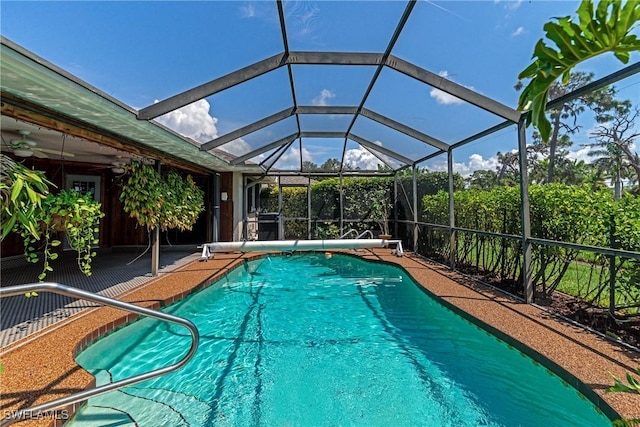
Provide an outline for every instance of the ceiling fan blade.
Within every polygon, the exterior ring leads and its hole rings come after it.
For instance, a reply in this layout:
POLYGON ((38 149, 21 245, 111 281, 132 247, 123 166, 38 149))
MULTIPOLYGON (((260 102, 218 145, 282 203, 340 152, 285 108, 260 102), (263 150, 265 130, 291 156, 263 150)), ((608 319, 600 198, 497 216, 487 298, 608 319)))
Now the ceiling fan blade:
POLYGON ((34 147, 33 150, 35 152, 40 151, 40 152, 52 154, 60 156, 60 155, 70 157, 75 157, 75 154, 61 151, 43 148, 38 147, 34 147))
POLYGON ((32 149, 33 155, 35 157, 44 159, 45 158, 49 158, 49 156, 40 150, 36 149, 32 149))

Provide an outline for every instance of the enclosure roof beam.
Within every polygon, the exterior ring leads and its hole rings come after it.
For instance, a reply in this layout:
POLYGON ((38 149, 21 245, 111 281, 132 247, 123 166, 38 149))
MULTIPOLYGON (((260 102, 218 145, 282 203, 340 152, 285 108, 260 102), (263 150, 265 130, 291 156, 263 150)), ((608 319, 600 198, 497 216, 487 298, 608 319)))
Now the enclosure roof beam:
POLYGON ((282 152, 286 151, 295 140, 291 141, 285 145, 280 146, 264 159, 261 161, 259 165, 264 169, 269 169, 264 167, 265 164, 269 164, 270 159, 277 156, 279 158, 282 152))
POLYGON ((222 77, 218 78, 156 103, 142 109, 137 112, 137 118, 141 120, 150 120, 209 96, 264 74, 285 65, 285 54, 281 53, 271 57, 235 71, 222 77))
POLYGON ((380 145, 374 144, 374 143, 351 133, 347 135, 347 138, 351 139, 356 142, 365 147, 371 149, 388 156, 393 158, 403 163, 408 164, 413 164, 413 160, 399 154, 380 145))
POLYGON ((246 161, 254 157, 270 150, 274 148, 279 147, 285 145, 299 137, 299 133, 294 133, 288 136, 249 152, 231 161, 231 165, 237 165, 246 161))
MULTIPOLYGON (((281 0, 277 0, 277 6, 282 37, 283 41, 285 59, 289 57, 289 47, 287 35, 285 15, 284 14, 284 8, 281 0)), ((287 69, 294 110, 297 109, 298 104, 293 75, 292 68, 291 64, 287 63, 287 69)), ((298 114, 294 112, 296 121, 297 128, 297 132, 300 133, 301 131, 300 118, 298 114)))
POLYGON ((385 64, 387 66, 406 75, 476 106, 501 117, 514 123, 519 121, 521 113, 516 110, 443 77, 392 55, 390 55, 385 64))
POLYGON ((492 134, 498 131, 508 127, 514 125, 513 123, 507 120, 492 127, 471 136, 451 145, 451 149, 457 148, 484 137, 492 134))
POLYGON ((434 147, 446 151, 449 146, 444 142, 416 130, 412 128, 373 111, 363 108, 361 109, 361 115, 402 133, 434 147))
POLYGON ((640 62, 636 62, 618 71, 583 86, 571 92, 548 102, 546 106, 546 110, 552 109, 564 104, 585 94, 587 94, 603 87, 611 84, 640 72, 640 62))
POLYGON ((357 113, 358 107, 354 106, 298 106, 295 111, 296 114, 334 114, 341 115, 339 114, 349 115, 357 113))
MULTIPOLYGON (((275 170, 277 171, 270 172, 268 176, 301 176, 308 177, 310 174, 312 177, 317 176, 336 176, 336 172, 326 171, 306 171, 302 172, 298 170, 275 170)), ((395 174, 392 172, 368 171, 357 170, 352 171, 343 171, 342 174, 344 176, 360 176, 364 177, 383 176, 392 176, 395 174)))
MULTIPOLYGON (((352 119, 346 132, 350 134, 360 113, 362 110, 381 73, 384 66, 387 63, 393 49, 416 3, 416 0, 409 0, 398 23, 381 58, 381 62, 377 66, 375 71, 364 94, 358 107, 358 110, 352 119)), ((341 159, 341 171, 344 167, 344 161, 346 153, 347 141, 345 138, 341 159)))
POLYGON ((386 158, 376 151, 364 146, 362 146, 366 151, 370 153, 375 157, 380 160, 383 164, 395 171, 395 167, 389 162, 389 158, 388 157, 386 158))
POLYGON ((201 145, 200 150, 207 151, 220 146, 270 125, 279 122, 293 115, 294 107, 290 108, 286 109, 236 130, 205 143, 201 145))
POLYGON ((326 52, 304 51, 291 51, 285 61, 287 64, 298 65, 367 65, 374 66, 382 64, 383 60, 383 54, 377 53, 345 52, 326 52))
POLYGON ((295 138, 294 140, 283 146, 277 150, 276 151, 276 152, 280 151, 279 152, 274 158, 270 165, 265 169, 265 173, 268 173, 269 171, 278 161, 295 141, 295 138))
MULTIPOLYGON (((417 165, 422 162, 438 156, 446 153, 446 151, 437 151, 421 158, 415 161, 413 164, 417 165)), ((399 172, 413 165, 407 165, 397 169, 396 172, 399 172)))
POLYGON ((300 137, 316 138, 345 138, 347 133, 343 132, 337 132, 315 131, 308 131, 306 132, 302 132, 300 133, 300 137))

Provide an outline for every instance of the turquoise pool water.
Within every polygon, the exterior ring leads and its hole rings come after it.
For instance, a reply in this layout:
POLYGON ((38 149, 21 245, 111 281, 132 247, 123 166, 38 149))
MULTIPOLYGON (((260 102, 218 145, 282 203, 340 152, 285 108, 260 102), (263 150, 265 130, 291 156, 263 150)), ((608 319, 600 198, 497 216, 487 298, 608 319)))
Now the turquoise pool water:
MULTIPOLYGON (((169 426, 606 426, 612 423, 579 393, 531 359, 443 307, 422 291, 401 269, 338 254, 327 260, 323 253, 262 258, 243 265, 212 286, 170 307, 166 311, 192 320, 201 332, 200 348, 192 361, 176 373, 92 399, 74 418, 72 426, 112 425, 169 426)), ((97 377, 99 383, 124 378, 177 361, 189 346, 188 332, 180 327, 145 318, 100 340, 79 355, 78 362, 97 377)))

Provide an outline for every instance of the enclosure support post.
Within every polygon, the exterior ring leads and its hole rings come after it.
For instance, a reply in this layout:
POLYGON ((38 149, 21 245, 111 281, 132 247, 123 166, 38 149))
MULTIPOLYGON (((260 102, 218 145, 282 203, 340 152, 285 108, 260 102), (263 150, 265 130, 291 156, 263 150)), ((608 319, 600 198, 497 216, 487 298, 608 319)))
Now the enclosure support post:
MULTIPOLYGON (((151 257, 151 273, 154 277, 158 275, 159 267, 160 238, 160 229, 159 224, 150 231, 151 257)), ((161 164, 158 160, 155 163, 156 170, 160 173, 161 169, 161 164)))
POLYGON ((307 191, 307 220, 308 234, 307 239, 311 239, 312 220, 311 215, 311 177, 310 172, 308 176, 307 191))
POLYGON ((417 167, 415 163, 412 166, 412 192, 413 222, 413 250, 416 254, 418 247, 418 238, 419 228, 418 224, 417 199, 417 175, 416 177, 417 167))
POLYGON ((215 172, 212 176, 213 182, 213 198, 212 196, 213 203, 212 242, 219 242, 220 230, 220 206, 221 202, 220 185, 220 174, 215 172))
POLYGON ((284 240, 284 229, 283 206, 283 200, 282 187, 280 181, 281 177, 278 177, 278 213, 279 211, 278 218, 278 240, 284 240))
POLYGON ((532 260, 530 239, 531 237, 530 212, 530 205, 528 189, 528 173, 526 141, 526 129, 523 117, 518 124, 518 141, 520 177, 521 209, 522 254, 522 265, 521 274, 523 281, 523 289, 526 303, 532 303, 534 300, 534 291, 532 281, 531 268, 532 260))
POLYGON ((248 194, 248 184, 247 186, 248 179, 245 175, 243 178, 243 188, 242 195, 243 193, 242 208, 243 216, 242 239, 244 241, 248 240, 248 211, 247 213, 248 208, 247 204, 248 194))
POLYGON ((344 231, 344 214, 343 191, 343 179, 342 172, 340 172, 339 179, 339 221, 340 235, 343 235, 344 231))
POLYGON ((453 149, 449 148, 447 151, 448 184, 448 192, 449 194, 448 203, 450 246, 450 258, 449 262, 452 269, 455 269, 456 251, 456 233, 454 229, 455 225, 454 198, 454 182, 453 159, 453 149))
MULTIPOLYGON (((616 319, 615 315, 616 301, 615 295, 616 287, 616 257, 612 255, 609 259, 609 312, 611 319, 616 319)), ((616 249, 618 245, 616 243, 616 233, 615 216, 611 214, 610 219, 610 229, 609 231, 610 247, 616 249)))
POLYGON ((394 236, 399 237, 398 216, 397 202, 398 200, 398 178, 397 173, 394 173, 393 189, 394 211, 393 209, 394 215, 394 230, 393 232, 394 236))

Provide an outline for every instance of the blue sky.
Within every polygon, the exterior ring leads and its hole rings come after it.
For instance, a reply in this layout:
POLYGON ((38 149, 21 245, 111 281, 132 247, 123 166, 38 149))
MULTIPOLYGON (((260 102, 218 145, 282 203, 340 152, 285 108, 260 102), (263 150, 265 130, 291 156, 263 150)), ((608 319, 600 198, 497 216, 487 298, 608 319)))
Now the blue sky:
MULTIPOLYGON (((201 1, 189 2, 67 1, 1 1, 1 31, 2 35, 134 108, 138 109, 283 51, 276 6, 274 1, 201 1)), ((530 63, 533 46, 543 35, 542 25, 554 16, 574 15, 579 1, 422 1, 416 5, 392 53, 396 56, 441 75, 515 108, 519 94, 514 88, 518 73, 530 63)), ((285 1, 285 10, 290 50, 383 52, 407 4, 402 1, 322 1, 310 2, 285 1)), ((503 120, 389 69, 384 69, 364 106, 448 143, 455 143, 503 120)), ((282 68, 166 115, 158 120, 188 137, 204 142, 293 105, 286 68, 282 68)), ((358 105, 375 71, 373 67, 317 66, 293 65, 298 105, 358 105)), ((456 169, 466 175, 479 168, 495 169, 495 153, 516 149, 515 129, 508 129, 454 151, 456 169)), ((352 132, 413 159, 430 154, 434 149, 365 118, 358 118, 352 132)), ((240 154, 295 132, 295 118, 290 118, 222 147, 226 151, 240 154)), ((304 139, 303 158, 320 164, 330 157, 341 157, 343 140, 304 139)), ((302 116, 303 130, 345 131, 352 119, 344 116, 302 116)), ((594 72, 597 79, 625 66, 608 55, 587 62, 578 69, 594 72)), ((374 168, 377 159, 350 141, 345 155, 350 162, 365 168, 374 168)), ((582 119, 583 131, 574 137, 573 157, 586 158, 583 143, 589 143, 589 131, 593 126, 591 114, 585 113, 582 119)), ((620 97, 637 102, 640 97, 640 75, 619 82, 620 97)), ((296 142, 276 166, 293 169, 300 160, 300 147, 296 142)), ((440 156, 420 166, 442 169, 447 160, 440 156)))

